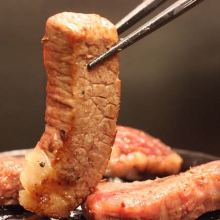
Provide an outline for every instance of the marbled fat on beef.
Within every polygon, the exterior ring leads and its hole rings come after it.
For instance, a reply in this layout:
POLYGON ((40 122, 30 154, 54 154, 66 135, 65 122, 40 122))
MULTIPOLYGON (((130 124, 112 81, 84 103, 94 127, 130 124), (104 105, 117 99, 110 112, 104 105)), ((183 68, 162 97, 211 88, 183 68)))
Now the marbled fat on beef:
MULTIPOLYGON (((159 175, 164 175, 176 173, 180 170, 182 161, 181 157, 169 147, 159 140, 140 130, 123 126, 117 126, 117 132, 111 155, 105 175, 109 177, 116 177, 125 178, 131 180, 136 180, 145 178, 151 174, 152 176, 159 175)), ((10 197, 10 204, 18 204, 18 192, 21 188, 19 177, 22 170, 23 170, 24 154, 25 150, 20 150, 15 153, 14 152, 3 153, 0 160, 3 164, 0 164, 0 205, 8 204, 10 197), (12 153, 18 156, 16 157, 10 156, 12 153)))
POLYGON ((139 182, 123 183, 103 182, 98 185, 94 193, 87 197, 85 204, 85 213, 89 219, 102 220, 117 220, 121 219, 138 220, 193 220, 207 212, 220 209, 220 161, 214 161, 190 169, 190 170, 180 174, 158 179, 139 182))

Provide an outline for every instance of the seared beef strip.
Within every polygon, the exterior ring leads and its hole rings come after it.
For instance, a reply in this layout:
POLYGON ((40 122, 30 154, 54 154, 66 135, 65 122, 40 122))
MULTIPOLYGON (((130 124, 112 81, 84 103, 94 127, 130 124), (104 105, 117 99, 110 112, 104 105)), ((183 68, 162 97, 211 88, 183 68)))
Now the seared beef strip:
POLYGON ((117 126, 117 133, 113 147, 111 156, 106 173, 107 176, 124 178, 130 180, 138 180, 142 179, 147 176, 152 175, 162 175, 175 174, 179 172, 181 168, 182 161, 181 157, 170 148, 158 139, 140 130, 128 127, 121 126, 117 126))
POLYGON ((48 75, 45 122, 46 121, 45 131, 34 150, 26 156, 26 163, 23 171, 21 175, 21 182, 24 190, 20 191, 19 203, 26 209, 42 215, 57 217, 64 217, 68 216, 70 211, 78 207, 91 192, 101 179, 107 166, 116 133, 116 121, 119 109, 120 93, 120 82, 118 78, 119 67, 118 56, 114 56, 89 72, 87 68, 87 63, 93 58, 105 51, 118 41, 117 32, 113 24, 104 18, 94 14, 89 15, 65 12, 56 15, 49 18, 46 24, 46 33, 43 39, 43 46, 44 62, 48 75))
POLYGON ((94 193, 87 197, 85 204, 85 212, 89 219, 101 220, 118 219, 131 219, 164 220, 180 220, 193 220, 206 212, 220 209, 220 161, 215 161, 192 168, 188 171, 180 174, 154 180, 149 180, 141 182, 124 183, 104 182, 99 184, 94 193))

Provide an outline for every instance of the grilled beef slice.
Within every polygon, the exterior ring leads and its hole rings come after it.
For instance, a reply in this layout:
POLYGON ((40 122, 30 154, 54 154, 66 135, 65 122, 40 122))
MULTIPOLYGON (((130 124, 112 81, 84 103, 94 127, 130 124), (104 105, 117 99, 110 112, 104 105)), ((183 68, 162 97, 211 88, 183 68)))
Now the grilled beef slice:
POLYGON ((26 162, 21 177, 21 182, 24 189, 20 191, 19 203, 26 209, 39 214, 54 217, 65 217, 69 215, 69 212, 79 206, 86 197, 90 194, 101 179, 105 171, 111 152, 111 148, 113 144, 116 133, 116 121, 119 109, 120 93, 120 80, 118 79, 119 67, 118 56, 113 56, 105 62, 89 71, 87 65, 89 61, 105 51, 118 41, 117 31, 114 26, 106 19, 94 14, 89 15, 66 12, 51 17, 47 20, 46 27, 46 33, 42 41, 43 45, 44 64, 46 69, 48 78, 47 83, 46 111, 45 116, 45 131, 40 140, 33 151, 26 156, 26 162))
POLYGON ((220 161, 214 161, 192 168, 184 173, 163 178, 158 178, 154 180, 149 180, 141 182, 124 183, 104 182, 98 185, 94 193, 87 197, 84 210, 89 219, 102 220, 122 219, 155 220, 192 220, 209 211, 220 209, 220 161))
POLYGON ((150 176, 161 175, 175 174, 179 172, 181 168, 182 162, 182 158, 168 146, 158 139, 140 130, 128 127, 122 126, 117 126, 117 133, 113 147, 111 156, 106 173, 106 176, 115 177, 119 177, 124 179, 133 180, 138 180, 143 179, 150 176))

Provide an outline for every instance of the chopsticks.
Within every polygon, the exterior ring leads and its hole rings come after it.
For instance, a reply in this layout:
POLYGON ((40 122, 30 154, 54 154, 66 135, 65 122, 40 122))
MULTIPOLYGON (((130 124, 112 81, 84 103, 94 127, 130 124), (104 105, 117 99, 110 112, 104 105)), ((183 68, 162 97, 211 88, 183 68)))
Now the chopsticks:
MULTIPOLYGON (((90 62, 87 66, 88 69, 91 69, 108 58, 114 54, 119 52, 130 46, 139 40, 173 20, 177 17, 203 1, 204 0, 178 0, 170 6, 154 17, 148 21, 143 25, 136 30, 129 34, 124 38, 123 38, 116 44, 104 53, 99 56, 90 62)), ((147 0, 142 3, 117 24, 116 25, 119 35, 125 31, 152 11, 166 0, 147 0)))
POLYGON ((127 15, 121 20, 116 24, 116 26, 118 34, 120 34, 127 30, 151 12, 155 9, 161 4, 167 0, 145 0, 134 9, 127 15))

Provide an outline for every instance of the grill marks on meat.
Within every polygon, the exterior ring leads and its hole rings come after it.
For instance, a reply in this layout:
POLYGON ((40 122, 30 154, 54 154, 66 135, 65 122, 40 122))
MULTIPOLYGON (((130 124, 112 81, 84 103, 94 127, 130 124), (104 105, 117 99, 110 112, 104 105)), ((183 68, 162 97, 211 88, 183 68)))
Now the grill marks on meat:
POLYGON ((48 76, 47 87, 46 110, 45 118, 46 122, 45 131, 36 147, 26 158, 27 162, 21 175, 21 182, 24 190, 20 191, 20 203, 28 210, 41 214, 56 217, 64 217, 69 215, 69 211, 75 208, 90 194, 101 179, 105 171, 110 155, 112 146, 116 132, 116 121, 119 109, 120 86, 120 82, 118 78, 119 67, 117 55, 113 57, 88 73, 87 63, 94 57, 100 54, 113 45, 118 39, 115 27, 107 20, 97 15, 88 15, 72 13, 61 13, 48 19, 46 26, 46 33, 43 39, 44 61, 48 76))
POLYGON ((140 130, 128 127, 121 126, 117 126, 117 133, 112 151, 111 157, 106 173, 107 176, 125 178, 131 180, 136 180, 143 179, 144 176, 149 175, 158 175, 175 174, 179 172, 182 164, 182 160, 180 156, 176 153, 168 146, 163 143, 159 140, 144 132, 140 130))
MULTIPOLYGON (((216 161, 200 166, 196 167, 185 173, 175 176, 150 181, 127 183, 100 183, 97 187, 96 192, 90 196, 86 202, 86 211, 88 216, 93 219, 121 219, 126 217, 129 213, 129 219, 135 219, 134 215, 141 219, 150 219, 149 214, 149 210, 154 210, 154 214, 158 208, 161 215, 161 219, 194 219, 207 211, 215 210, 220 208, 219 184, 220 178, 220 161, 216 161), (178 211, 180 207, 180 214, 172 216, 171 208, 178 211), (189 214, 195 207, 199 210, 197 214, 193 213, 189 214), (141 214, 142 210, 136 211, 142 207, 139 204, 143 204, 143 214, 141 214), (112 203, 114 200, 114 205, 112 210, 112 203), (139 208, 136 210, 136 206, 139 208)), ((21 186, 19 183, 19 177, 23 164, 23 159, 6 156, 0 156, 0 205, 4 205, 17 204, 17 198, 18 190, 21 186)))
POLYGON ((20 178, 20 174, 23 169, 23 165, 24 161, 23 157, 19 158, 20 157, 16 158, 7 156, 0 156, 0 205, 10 205, 17 204, 18 202, 18 191, 20 190, 20 186, 21 186, 19 178, 20 178))
POLYGON ((184 173, 177 175, 140 182, 124 183, 110 183, 105 182, 98 185, 95 192, 88 197, 85 204, 85 210, 90 219, 141 219, 165 220, 168 219, 176 220, 180 219, 191 220, 195 219, 206 212, 215 210, 220 208, 220 161, 216 161, 195 167, 184 173))

